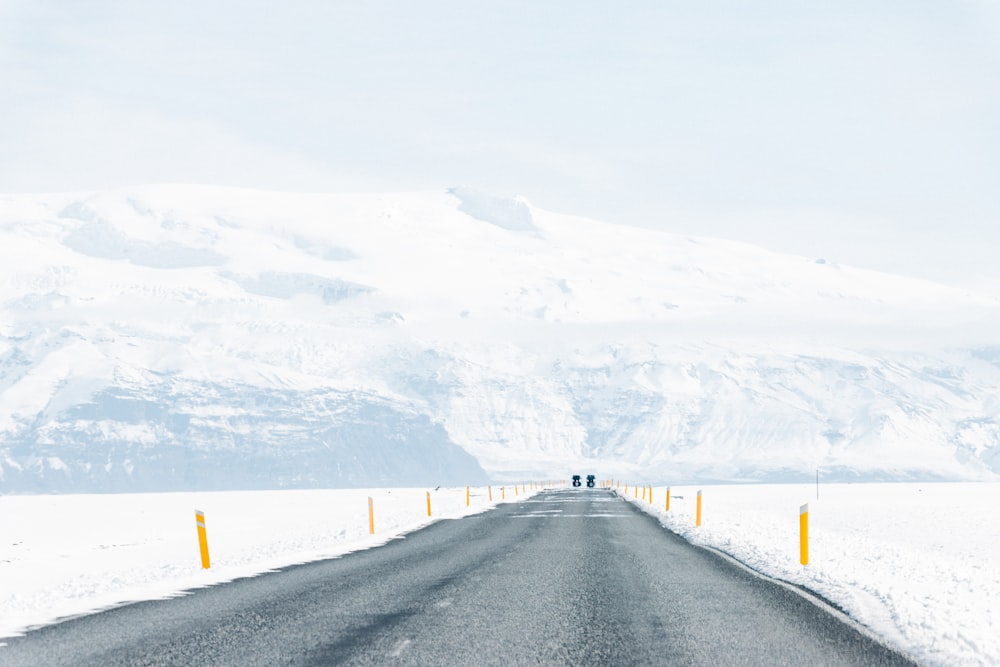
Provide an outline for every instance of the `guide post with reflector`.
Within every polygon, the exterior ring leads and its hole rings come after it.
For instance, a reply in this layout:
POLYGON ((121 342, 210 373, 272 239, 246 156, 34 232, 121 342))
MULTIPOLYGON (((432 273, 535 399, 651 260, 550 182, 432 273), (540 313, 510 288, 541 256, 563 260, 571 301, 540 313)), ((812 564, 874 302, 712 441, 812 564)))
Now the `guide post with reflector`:
POLYGON ((368 508, 369 526, 370 534, 374 535, 374 520, 373 501, 372 497, 368 497, 368 508))
POLYGON ((696 526, 700 527, 702 520, 702 492, 700 489, 697 493, 696 518, 696 526))
POLYGON ((800 529, 800 563, 803 565, 808 565, 808 503, 800 507, 799 521, 800 529))
POLYGON ((204 512, 196 509, 196 522, 199 541, 202 569, 210 569, 210 562, 207 538, 207 533, 204 512))

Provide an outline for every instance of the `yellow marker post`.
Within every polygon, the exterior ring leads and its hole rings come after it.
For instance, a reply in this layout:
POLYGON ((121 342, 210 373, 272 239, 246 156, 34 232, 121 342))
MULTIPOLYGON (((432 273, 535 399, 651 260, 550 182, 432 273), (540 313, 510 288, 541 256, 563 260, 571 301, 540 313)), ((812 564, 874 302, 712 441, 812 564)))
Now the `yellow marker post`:
POLYGON ((628 483, 626 482, 625 484, 624 493, 627 494, 628 488, 628 483))
POLYGON ((702 521, 702 492, 700 489, 697 493, 696 523, 696 526, 700 526, 702 521))
POLYGON ((429 491, 426 493, 427 511, 427 516, 430 517, 432 516, 431 505, 431 495, 429 491))
POLYGON ((466 491, 466 507, 470 506, 470 488, 467 484, 466 491))
POLYGON ((368 506, 369 526, 370 534, 374 534, 375 531, 374 526, 374 522, 373 499, 370 497, 368 497, 368 506))
POLYGON ((199 541, 201 561, 203 569, 210 569, 210 562, 207 538, 207 533, 204 512, 196 509, 196 522, 199 541))
POLYGON ((670 487, 667 487, 666 490, 665 511, 668 512, 670 511, 670 487))
POLYGON ((638 487, 636 486, 633 487, 634 493, 635 500, 636 499, 638 499, 638 487))
POLYGON ((488 486, 488 493, 489 501, 492 502, 492 487, 490 486, 488 486))
POLYGON ((642 500, 645 501, 646 499, 647 491, 647 487, 643 487, 643 493, 642 500))
POLYGON ((505 488, 503 485, 501 488, 501 499, 504 500, 505 500, 505 488))
POLYGON ((800 507, 799 521, 800 527, 800 563, 803 565, 808 565, 808 504, 805 504, 800 507))

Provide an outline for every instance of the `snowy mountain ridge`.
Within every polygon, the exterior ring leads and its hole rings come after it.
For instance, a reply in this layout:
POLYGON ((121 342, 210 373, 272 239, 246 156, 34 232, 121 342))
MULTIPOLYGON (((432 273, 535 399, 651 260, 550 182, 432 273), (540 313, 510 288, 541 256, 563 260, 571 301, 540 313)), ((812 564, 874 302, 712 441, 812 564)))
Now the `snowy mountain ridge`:
POLYGON ((676 235, 554 214, 526 203, 458 186, 446 192, 372 195, 294 194, 196 186, 151 186, 92 193, 0 196, 0 489, 7 491, 192 489, 449 484, 565 475, 576 470, 667 481, 800 481, 818 470, 843 479, 988 479, 1000 474, 1000 427, 996 419, 1000 383, 999 301, 990 295, 843 266, 823 259, 786 256, 736 242, 676 235))

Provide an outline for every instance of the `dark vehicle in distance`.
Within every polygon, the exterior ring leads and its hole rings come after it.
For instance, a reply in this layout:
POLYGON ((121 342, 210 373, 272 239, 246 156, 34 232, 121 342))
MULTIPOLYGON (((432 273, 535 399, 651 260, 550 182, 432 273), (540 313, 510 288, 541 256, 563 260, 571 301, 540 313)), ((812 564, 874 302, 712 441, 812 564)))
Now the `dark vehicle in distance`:
POLYGON ((595 475, 592 474, 587 476, 587 487, 590 488, 594 488, 596 483, 596 479, 595 475))
POLYGON ((579 475, 573 475, 572 478, 572 486, 575 487, 580 487, 581 485, 581 476, 579 475))

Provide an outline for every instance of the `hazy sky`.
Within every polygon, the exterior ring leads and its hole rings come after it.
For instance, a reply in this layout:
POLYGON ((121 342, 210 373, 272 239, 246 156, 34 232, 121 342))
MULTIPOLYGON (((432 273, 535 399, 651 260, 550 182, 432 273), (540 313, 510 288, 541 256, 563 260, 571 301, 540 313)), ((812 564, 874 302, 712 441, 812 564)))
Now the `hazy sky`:
POLYGON ((488 0, 222 1, 0 0, 0 192, 63 191, 163 182, 188 182, 302 191, 421 190, 468 184, 499 194, 521 194, 542 208, 662 229, 748 240, 778 250, 963 284, 1000 286, 1000 3, 989 0, 774 0, 690 1, 488 0))

